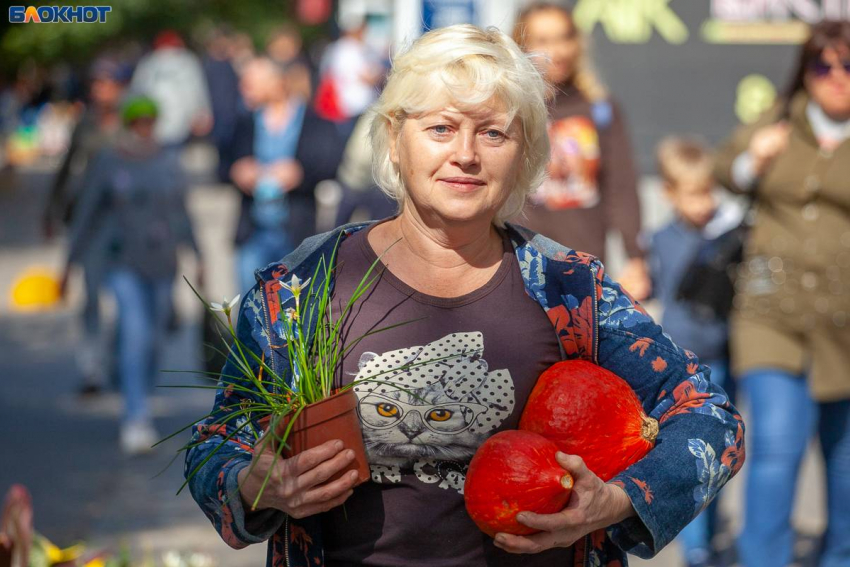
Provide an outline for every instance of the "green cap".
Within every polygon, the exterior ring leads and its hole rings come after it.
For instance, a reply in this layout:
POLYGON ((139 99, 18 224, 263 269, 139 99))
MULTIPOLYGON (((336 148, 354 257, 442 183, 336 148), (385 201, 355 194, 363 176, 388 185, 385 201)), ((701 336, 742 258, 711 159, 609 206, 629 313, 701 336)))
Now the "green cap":
POLYGON ((149 97, 141 95, 134 95, 126 99, 122 106, 122 110, 121 114, 124 124, 128 125, 136 120, 145 118, 156 119, 158 112, 158 108, 156 102, 149 97))

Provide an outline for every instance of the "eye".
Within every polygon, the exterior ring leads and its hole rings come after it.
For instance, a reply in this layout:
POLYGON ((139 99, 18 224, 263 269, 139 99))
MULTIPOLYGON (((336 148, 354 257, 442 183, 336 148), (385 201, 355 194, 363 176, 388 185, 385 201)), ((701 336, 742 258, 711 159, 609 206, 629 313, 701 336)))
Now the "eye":
POLYGON ((490 129, 484 132, 485 138, 491 141, 501 141, 506 137, 504 133, 498 130, 494 129, 490 129))
POLYGON ((439 422, 444 422, 450 419, 454 412, 444 409, 436 409, 429 412, 428 417, 429 420, 439 422))
POLYGON ((375 406, 378 414, 384 417, 396 417, 399 412, 399 408, 393 404, 387 403, 382 403, 375 406))
POLYGON ((449 133, 450 131, 448 125, 444 125, 440 124, 442 125, 436 125, 431 127, 430 130, 436 134, 440 135, 444 135, 449 133))

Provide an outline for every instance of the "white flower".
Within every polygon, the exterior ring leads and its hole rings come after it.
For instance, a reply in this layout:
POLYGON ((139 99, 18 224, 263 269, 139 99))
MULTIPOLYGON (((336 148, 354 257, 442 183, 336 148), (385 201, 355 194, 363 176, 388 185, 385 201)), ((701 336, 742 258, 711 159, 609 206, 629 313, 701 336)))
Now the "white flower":
POLYGON ((288 290, 294 295, 292 296, 298 297, 300 294, 307 286, 311 280, 311 278, 307 278, 304 282, 301 282, 297 276, 294 273, 288 285, 284 280, 278 280, 283 288, 288 290))
POLYGON ((209 304, 212 310, 212 311, 221 312, 228 314, 240 299, 241 295, 238 294, 231 300, 229 302, 225 296, 222 303, 217 303, 213 302, 209 304))

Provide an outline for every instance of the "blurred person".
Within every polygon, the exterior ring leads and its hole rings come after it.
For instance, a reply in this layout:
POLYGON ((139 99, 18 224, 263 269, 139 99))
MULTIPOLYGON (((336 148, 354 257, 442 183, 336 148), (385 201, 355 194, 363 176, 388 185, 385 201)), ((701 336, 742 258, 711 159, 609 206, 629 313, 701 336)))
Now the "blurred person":
POLYGON ((568 9, 556 3, 534 2, 519 14, 514 31, 514 39, 527 52, 538 54, 545 77, 554 86, 549 129, 552 156, 549 168, 549 177, 532 197, 519 222, 561 243, 604 259, 607 233, 612 230, 620 232, 629 259, 619 278, 625 288, 640 300, 649 295, 650 283, 638 238, 641 226, 640 207, 637 192, 637 175, 627 128, 619 106, 608 94, 593 73, 581 33, 568 9))
MULTIPOLYGON (((692 351, 710 368, 710 380, 724 389, 734 404, 734 382, 729 375, 728 346, 728 322, 726 313, 701 309, 682 297, 680 291, 684 279, 700 258, 714 253, 723 243, 724 236, 738 225, 742 216, 732 203, 719 208, 714 195, 713 158, 702 144, 683 138, 671 137, 662 141, 657 150, 657 159, 666 197, 673 207, 674 219, 650 236, 648 254, 653 296, 663 307, 662 327, 679 345, 692 351)), ((707 509, 683 529, 679 537, 687 567, 707 567, 713 558, 711 541, 715 533, 717 506, 716 499, 707 509)), ((724 293, 732 291, 721 285, 714 293, 724 293)))
POLYGON ((371 131, 376 179, 398 204, 399 214, 383 221, 348 225, 305 241, 290 255, 260 270, 238 316, 239 339, 252 361, 264 360, 288 379, 291 372, 277 327, 294 300, 287 283, 312 278, 322 258, 336 257, 331 277, 333 312, 346 305, 370 266, 379 265, 376 283, 352 307, 342 324, 342 356, 333 386, 342 387, 357 380, 358 412, 373 477, 357 487, 351 471, 325 483, 350 463, 354 452, 335 439, 286 459, 257 440, 258 416, 237 420, 241 401, 254 393, 230 383, 239 361, 233 356, 224 367, 212 414, 194 428, 185 468, 191 493, 226 543, 237 549, 268 540, 267 565, 506 567, 512 566, 625 565, 627 551, 648 558, 662 549, 743 464, 743 425, 721 389, 708 381, 696 357, 676 345, 607 275, 598 259, 571 250, 529 230, 507 223, 544 175, 549 156, 544 79, 510 37, 497 30, 458 24, 428 32, 397 58, 375 111, 371 131), (515 428, 540 372, 567 356, 591 360, 626 379, 661 425, 656 448, 608 483, 601 481, 577 455, 556 454, 557 462, 576 479, 568 508, 553 514, 520 513, 516 519, 539 533, 522 537, 501 532, 491 539, 478 529, 464 508, 464 475, 477 448, 497 431, 515 428), (713 454, 710 480, 699 473, 706 457, 693 454, 693 445, 713 454), (429 351, 440 356, 406 372, 411 361, 429 357, 429 351), (387 334, 373 331, 402 324, 387 334))
POLYGON ((69 239, 68 269, 85 256, 100 255, 107 286, 116 298, 118 324, 118 367, 125 408, 120 433, 120 447, 127 455, 148 451, 158 439, 151 417, 147 396, 148 385, 154 381, 158 350, 170 316, 172 286, 176 275, 178 250, 182 245, 191 248, 198 259, 198 279, 202 280, 200 256, 186 207, 186 186, 176 154, 161 148, 154 135, 158 112, 157 104, 149 97, 133 95, 124 102, 121 112, 123 127, 113 146, 102 151, 90 169, 87 186, 74 212, 69 239))
POLYGON ((372 151, 369 133, 372 117, 367 112, 359 118, 350 137, 348 138, 336 178, 342 190, 342 196, 337 211, 336 222, 337 226, 350 222, 357 216, 373 219, 382 219, 397 212, 397 204, 382 191, 375 182, 372 170, 372 151))
POLYGON ((320 78, 315 97, 315 105, 321 116, 340 123, 343 134, 347 139, 353 129, 357 119, 377 99, 379 91, 378 86, 384 76, 385 69, 379 55, 372 50, 365 40, 366 20, 361 16, 351 16, 339 22, 343 35, 327 47, 320 65, 320 78))
POLYGON ((247 64, 251 62, 256 56, 255 46, 253 40, 250 35, 244 32, 237 32, 232 35, 231 40, 230 58, 233 66, 236 71, 240 76, 247 64))
MULTIPOLYGON (((75 128, 63 161, 54 179, 43 219, 43 228, 46 238, 52 238, 57 231, 57 224, 69 225, 77 202, 86 191, 99 190, 87 185, 97 155, 113 144, 121 128, 120 103, 130 76, 130 68, 116 59, 105 56, 94 60, 89 73, 89 96, 83 115, 75 128)), ((99 393, 107 384, 108 366, 107 351, 111 338, 104 334, 99 307, 104 265, 101 246, 93 245, 82 251, 76 262, 83 270, 84 290, 84 302, 82 312, 84 339, 76 353, 78 366, 83 377, 79 392, 84 395, 99 393)), ((93 242, 108 238, 106 233, 93 230, 89 237, 93 242)))
POLYGON ((850 94, 850 22, 825 21, 815 25, 801 49, 792 82, 780 103, 752 125, 741 127, 719 151, 716 173, 721 183, 734 192, 750 194, 756 211, 745 253, 746 265, 739 275, 737 306, 731 325, 731 350, 734 374, 741 377, 741 388, 750 403, 750 463, 746 491, 746 514, 738 545, 744 566, 788 565, 793 558, 794 532, 790 522, 800 464, 813 433, 818 433, 825 463, 828 521, 819 565, 826 567, 850 566, 850 392, 850 320, 850 94))
POLYGON ((302 99, 290 92, 286 69, 265 56, 254 60, 246 66, 239 86, 246 104, 253 111, 241 117, 238 125, 234 149, 236 160, 231 169, 232 182, 242 191, 242 203, 236 236, 238 281, 241 292, 248 289, 255 283, 254 271, 291 251, 298 242, 315 232, 316 215, 315 186, 320 181, 333 178, 341 158, 343 143, 334 124, 318 117, 302 99))
POLYGON ((309 60, 302 51, 303 44, 299 28, 293 24, 287 23, 273 31, 266 44, 266 53, 272 60, 281 65, 287 70, 289 87, 292 93, 306 101, 310 99, 312 90, 311 81, 311 72, 309 60))
POLYGON ((131 87, 134 92, 143 93, 157 102, 160 114, 155 133, 158 142, 165 147, 181 147, 192 135, 201 136, 206 135, 212 127, 212 119, 210 99, 202 65, 197 56, 186 48, 183 39, 174 31, 166 30, 157 35, 153 43, 153 51, 140 60, 133 75, 131 87))
POLYGON ((243 104, 239 90, 239 78, 231 61, 232 42, 228 30, 220 27, 211 31, 205 42, 205 51, 203 59, 203 67, 206 81, 209 89, 212 120, 210 138, 218 154, 217 176, 220 182, 226 183, 230 181, 230 169, 234 161, 233 152, 233 143, 238 115, 243 104))

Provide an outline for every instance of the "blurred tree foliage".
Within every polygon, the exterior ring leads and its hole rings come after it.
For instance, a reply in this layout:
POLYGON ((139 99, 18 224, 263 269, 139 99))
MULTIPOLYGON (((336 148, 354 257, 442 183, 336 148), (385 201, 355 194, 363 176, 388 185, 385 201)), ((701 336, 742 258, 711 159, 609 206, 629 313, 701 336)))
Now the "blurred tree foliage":
MULTIPOLYGON (((294 18, 295 0, 92 0, 13 1, 3 3, 5 14, 0 15, 0 67, 6 76, 13 74, 21 65, 27 63, 48 64, 62 62, 78 65, 90 60, 99 50, 109 47, 116 47, 131 41, 147 43, 161 30, 170 29, 180 32, 192 44, 197 45, 207 31, 222 23, 232 29, 248 33, 259 47, 274 27, 294 18), (9 24, 8 19, 8 5, 107 5, 113 7, 104 23, 9 24)), ((301 27, 307 43, 324 31, 319 27, 301 27)))

